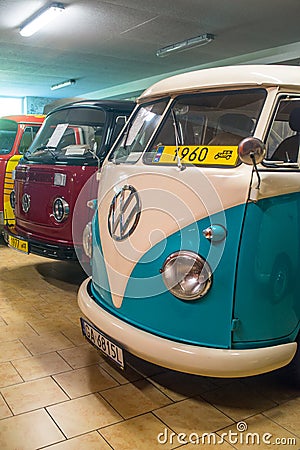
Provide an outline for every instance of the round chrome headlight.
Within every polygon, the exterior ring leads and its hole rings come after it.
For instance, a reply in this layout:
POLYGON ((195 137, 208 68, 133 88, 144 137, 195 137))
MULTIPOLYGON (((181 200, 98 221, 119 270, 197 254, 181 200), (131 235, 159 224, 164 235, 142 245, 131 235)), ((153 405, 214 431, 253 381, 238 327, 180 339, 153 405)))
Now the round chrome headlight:
POLYGON ((15 192, 13 189, 10 194, 10 204, 12 209, 14 210, 15 209, 16 199, 15 192))
POLYGON ((206 260, 199 255, 191 251, 182 250, 171 254, 165 261, 161 270, 163 281, 170 292, 176 297, 185 301, 196 300, 204 296, 210 288, 212 281, 212 272, 206 260))
POLYGON ((57 222, 61 222, 65 220, 68 217, 69 213, 69 204, 64 199, 59 197, 60 198, 56 198, 53 203, 53 215, 55 219, 57 222))
POLYGON ((90 222, 88 222, 85 227, 83 233, 83 248, 86 255, 87 256, 91 259, 92 257, 92 223, 90 222))

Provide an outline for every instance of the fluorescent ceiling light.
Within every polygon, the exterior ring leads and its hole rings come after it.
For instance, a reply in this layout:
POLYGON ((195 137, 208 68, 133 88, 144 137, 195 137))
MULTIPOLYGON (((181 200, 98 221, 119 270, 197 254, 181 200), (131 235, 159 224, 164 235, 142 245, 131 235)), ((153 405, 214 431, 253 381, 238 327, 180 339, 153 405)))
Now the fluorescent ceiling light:
POLYGON ((169 55, 171 53, 179 52, 187 50, 191 48, 204 45, 211 42, 214 38, 213 34, 206 33, 201 35, 170 45, 157 50, 156 55, 160 57, 164 57, 169 55))
POLYGON ((54 90, 66 87, 72 85, 73 85, 77 82, 76 81, 75 79, 70 79, 65 81, 51 86, 51 90, 54 90))
POLYGON ((64 5, 60 3, 53 3, 46 7, 40 10, 30 18, 21 26, 20 31, 20 35, 27 37, 32 35, 42 28, 64 11, 64 5))

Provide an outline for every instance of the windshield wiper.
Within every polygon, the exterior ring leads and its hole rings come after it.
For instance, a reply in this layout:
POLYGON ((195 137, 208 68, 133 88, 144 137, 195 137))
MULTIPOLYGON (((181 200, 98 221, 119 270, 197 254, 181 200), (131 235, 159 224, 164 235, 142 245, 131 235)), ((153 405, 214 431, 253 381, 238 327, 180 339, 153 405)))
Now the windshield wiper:
POLYGON ((180 137, 179 137, 177 121, 174 110, 172 108, 171 112, 173 121, 174 133, 175 137, 176 153, 177 166, 180 171, 184 170, 185 168, 185 167, 182 163, 179 154, 179 143, 180 137))
POLYGON ((35 153, 41 151, 45 150, 45 151, 49 152, 53 159, 55 160, 57 159, 57 155, 55 152, 55 150, 58 148, 54 146, 41 145, 43 146, 38 147, 33 151, 35 152, 26 152, 24 155, 25 159, 29 160, 28 159, 29 154, 30 155, 32 156, 36 156, 35 153))

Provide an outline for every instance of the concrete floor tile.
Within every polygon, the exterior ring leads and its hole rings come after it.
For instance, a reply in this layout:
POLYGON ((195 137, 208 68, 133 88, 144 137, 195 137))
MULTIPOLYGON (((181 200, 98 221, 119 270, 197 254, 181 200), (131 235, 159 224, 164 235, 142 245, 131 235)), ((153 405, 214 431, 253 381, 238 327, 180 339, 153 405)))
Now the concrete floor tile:
POLYGON ((68 397, 50 377, 23 383, 1 389, 1 393, 14 414, 14 415, 19 414, 69 400, 68 397))
POLYGON ((23 382, 23 380, 12 364, 11 362, 0 363, 0 388, 16 384, 23 382))
POLYGON ((235 421, 243 420, 248 417, 276 406, 275 402, 264 397, 261 393, 237 380, 233 380, 232 383, 224 385, 222 388, 218 388, 201 394, 202 397, 208 402, 212 404, 221 411, 235 421))
POLYGON ((179 401, 185 398, 193 397, 200 394, 200 393, 208 391, 215 388, 215 386, 210 380, 205 377, 200 377, 192 375, 181 373, 177 373, 171 370, 151 377, 148 379, 159 389, 163 392, 174 401, 179 401))
POLYGON ((8 361, 10 361, 30 356, 30 353, 22 343, 16 340, 17 341, 4 342, 0 343, 0 363, 8 361))
POLYGON ((168 442, 163 445, 159 443, 158 436, 166 430, 170 435, 172 432, 169 428, 156 417, 149 413, 108 427, 100 429, 99 432, 108 442, 114 450, 151 450, 160 449, 169 450, 178 447, 178 442, 171 444, 168 442))
POLYGON ((6 419, 0 420, 0 434, 1 450, 31 450, 36 449, 56 443, 65 439, 62 433, 51 419, 45 410, 38 410, 6 419))
POLYGON ((71 398, 75 398, 99 391, 102 391, 113 387, 119 384, 106 372, 97 365, 90 366, 69 371, 59 375, 53 376, 54 379, 68 395, 71 398))
POLYGON ((172 400, 166 396, 154 386, 146 380, 141 380, 134 383, 127 384, 102 392, 101 394, 119 413, 123 417, 127 419, 153 410, 172 403, 172 400))
POLYGON ((244 384, 255 390, 261 395, 276 403, 281 403, 293 398, 299 394, 299 385, 297 386, 296 380, 296 376, 293 376, 292 372, 289 367, 287 367, 280 370, 258 376, 250 377, 240 381, 244 384))
POLYGON ((300 439, 286 429, 267 417, 261 414, 259 414, 242 421, 238 422, 233 425, 222 430, 218 431, 218 435, 223 436, 224 440, 232 445, 239 450, 244 450, 247 448, 251 448, 257 450, 266 450, 272 448, 293 449, 295 450, 299 448, 300 444, 300 439))
MULTIPOLYGON (((264 412, 263 415, 271 419, 279 425, 285 428, 296 435, 299 439, 300 437, 300 397, 296 398, 288 401, 276 407, 264 412)), ((299 449, 300 447, 300 441, 299 443, 299 449)))
POLYGON ((116 366, 113 366, 110 362, 106 362, 104 359, 100 364, 101 367, 106 371, 120 384, 125 384, 127 383, 136 381, 143 378, 141 374, 137 372, 129 366, 126 367, 125 370, 120 369, 116 366))
POLYGON ((21 339, 21 340, 24 345, 33 355, 37 355, 47 353, 64 349, 74 347, 71 341, 70 341, 63 335, 59 332, 55 333, 50 333, 39 336, 25 337, 21 339))
MULTIPOLYGON (((6 418, 13 415, 12 414, 12 413, 4 399, 0 394, 0 419, 2 419, 6 418)), ((1 427, 1 423, 0 421, 0 425, 1 427)))
POLYGON ((160 419, 169 427, 177 433, 184 433, 189 434, 195 432, 199 433, 214 432, 221 428, 223 428, 233 423, 231 419, 214 407, 197 396, 196 398, 184 400, 168 406, 159 409, 153 412, 160 419))
POLYGON ((90 394, 90 395, 46 408, 52 418, 58 425, 65 435, 69 438, 77 436, 120 421, 122 420, 121 416, 102 398, 97 394, 90 394))
POLYGON ((49 447, 45 447, 44 450, 103 450, 112 450, 111 448, 100 435, 98 432, 90 432, 92 433, 85 434, 81 436, 70 439, 57 444, 55 444, 49 447))
POLYGON ((32 329, 28 323, 20 322, 12 324, 6 324, 0 327, 0 343, 15 340, 21 339, 24 337, 32 337, 37 336, 37 333, 32 329))
MULTIPOLYGON (((70 370, 71 368, 58 353, 54 352, 50 353, 44 354, 38 356, 34 356, 27 358, 14 361, 13 365, 15 368, 25 381, 28 381, 56 374, 70 370)), ((1 365, 0 367, 0 380, 1 378, 1 365)))
POLYGON ((58 353, 67 361, 70 366, 74 369, 85 367, 99 363, 103 362, 104 360, 99 351, 95 349, 95 348, 88 344, 84 344, 79 346, 69 349, 59 351, 58 353))

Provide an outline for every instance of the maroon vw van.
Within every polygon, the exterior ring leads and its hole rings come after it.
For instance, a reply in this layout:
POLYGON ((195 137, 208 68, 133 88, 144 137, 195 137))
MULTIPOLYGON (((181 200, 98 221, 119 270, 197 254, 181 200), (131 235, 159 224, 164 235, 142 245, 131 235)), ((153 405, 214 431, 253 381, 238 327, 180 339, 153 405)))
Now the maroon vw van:
POLYGON ((88 200, 95 197, 97 182, 93 183, 93 176, 96 177, 97 168, 101 165, 114 140, 125 123, 134 106, 134 102, 89 100, 77 102, 59 107, 48 114, 38 136, 20 161, 15 172, 14 195, 11 196, 12 206, 15 211, 16 221, 15 225, 5 227, 4 236, 9 246, 20 251, 61 260, 76 260, 82 247, 82 233, 93 212, 86 204, 88 200), (73 215, 76 231, 73 235, 72 224, 73 215), (80 204, 74 213, 76 203, 80 197, 80 204))

